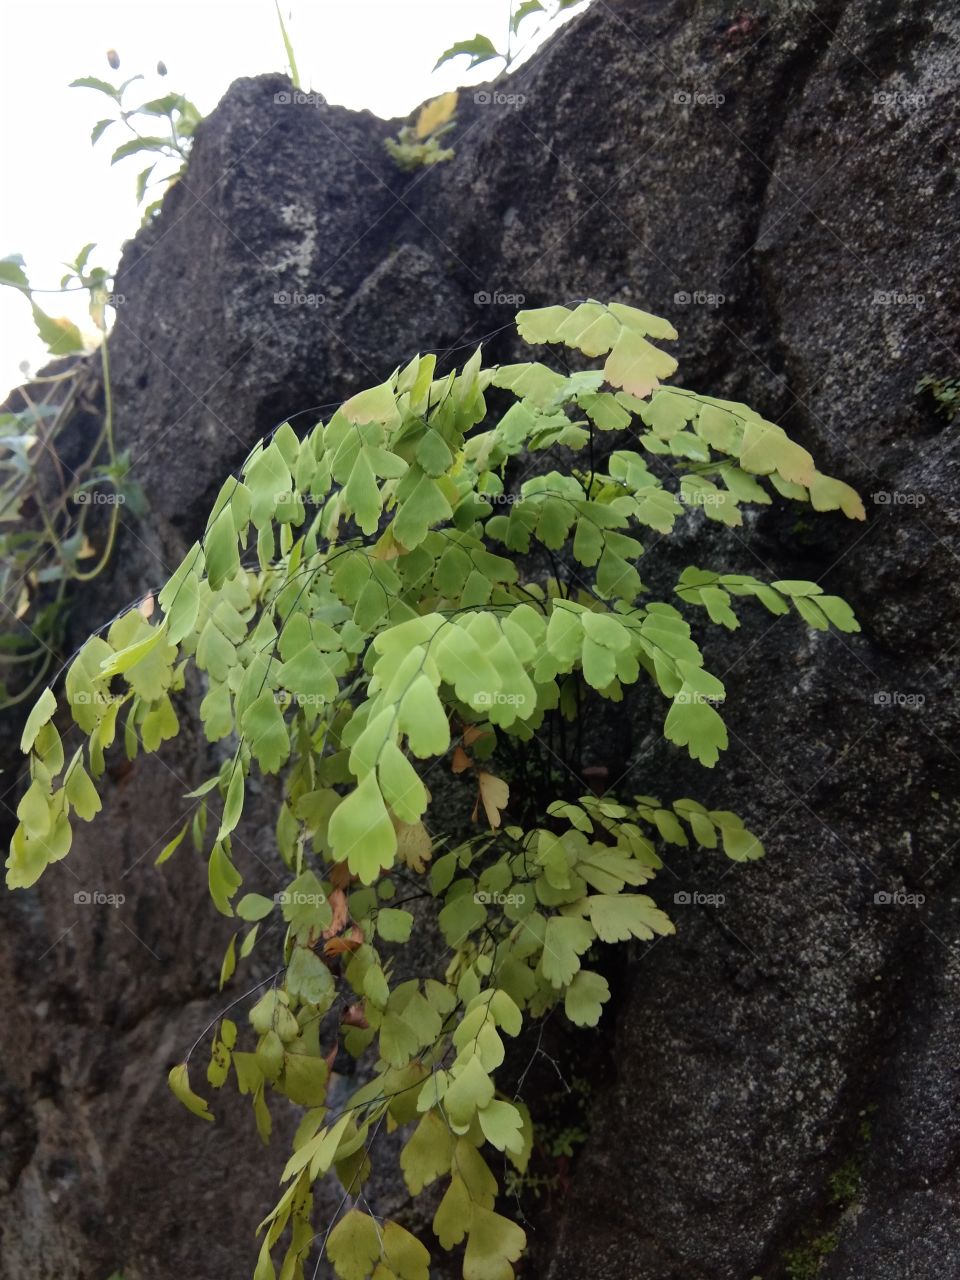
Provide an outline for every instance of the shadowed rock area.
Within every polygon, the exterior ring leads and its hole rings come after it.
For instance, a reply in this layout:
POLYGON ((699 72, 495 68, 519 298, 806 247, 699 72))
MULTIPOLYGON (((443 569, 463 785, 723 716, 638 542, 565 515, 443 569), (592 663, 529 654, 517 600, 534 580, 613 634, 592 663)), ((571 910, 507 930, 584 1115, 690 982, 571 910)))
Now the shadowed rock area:
MULTIPOLYGON (((958 629, 959 431, 915 385, 922 375, 957 376, 959 360, 957 184, 959 17, 949 0, 792 0, 748 12, 713 0, 597 2, 488 97, 462 92, 451 162, 412 176, 397 171, 382 146, 398 124, 335 107, 276 102, 284 77, 238 81, 199 131, 189 167, 154 222, 128 245, 115 287, 123 299, 111 341, 117 431, 150 504, 145 520, 126 517, 113 567, 73 608, 73 643, 167 576, 200 531, 220 481, 278 421, 309 427, 324 407, 380 380, 416 350, 441 350, 446 368, 488 335, 487 360, 523 358, 508 321, 516 308, 591 297, 635 303, 676 323, 682 384, 751 403, 865 495, 867 523, 770 509, 732 533, 685 516, 688 527, 645 580, 665 591, 688 562, 772 578, 813 578, 854 604, 862 635, 824 635, 744 605, 738 634, 706 633, 706 664, 725 681, 731 745, 713 772, 695 769, 658 738, 663 708, 639 697, 594 760, 621 793, 687 794, 738 811, 766 843, 768 858, 748 867, 674 850, 654 893, 677 922, 677 937, 620 950, 600 1030, 570 1042, 581 1072, 601 1081, 587 1102, 588 1134, 556 1194, 536 1214, 533 1252, 517 1273, 530 1280, 937 1280, 960 1269, 958 1013, 958 717, 953 691, 958 629)), ((167 1092, 165 1074, 242 985, 217 995, 216 960, 232 931, 207 900, 203 863, 182 854, 159 870, 152 863, 187 811, 183 793, 210 775, 220 756, 185 719, 180 738, 107 783, 104 812, 34 890, 1 897, 0 1274, 40 1279, 229 1280, 253 1272, 255 1224, 273 1201, 295 1115, 278 1104, 272 1145, 260 1147, 246 1103, 225 1090, 212 1127, 190 1117, 167 1092), (94 892, 125 897, 118 907, 74 900, 94 892)), ((240 870, 265 893, 275 881, 270 796, 240 829, 240 870)), ((4 817, 9 835, 19 763, 6 739, 4 817)), ((279 961, 267 942, 243 982, 252 987, 279 961)), ((381 1187, 380 1209, 400 1197, 381 1187)))

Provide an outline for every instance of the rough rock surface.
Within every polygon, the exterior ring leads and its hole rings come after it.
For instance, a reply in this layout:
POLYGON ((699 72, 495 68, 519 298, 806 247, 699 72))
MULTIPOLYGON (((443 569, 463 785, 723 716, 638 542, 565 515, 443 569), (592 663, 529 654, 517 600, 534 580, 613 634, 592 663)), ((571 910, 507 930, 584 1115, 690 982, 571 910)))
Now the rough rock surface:
MULTIPOLYGON (((124 297, 112 342, 119 430, 151 505, 148 520, 127 526, 113 575, 77 607, 77 637, 164 576, 201 527, 214 490, 263 431, 380 379, 416 348, 456 353, 507 323, 516 294, 532 305, 589 296, 635 302, 675 320, 684 383, 745 399, 790 428, 828 469, 868 494, 867 525, 766 513, 739 536, 690 537, 669 569, 694 561, 778 576, 814 576, 856 604, 862 636, 823 636, 757 611, 735 637, 710 637, 708 659, 727 684, 731 749, 713 774, 695 774, 645 734, 645 707, 632 707, 634 752, 620 787, 734 802, 766 840, 769 858, 749 869, 679 854, 659 886, 679 932, 621 965, 600 1032, 577 1043, 603 1074, 566 1194, 548 1212, 523 1275, 554 1280, 938 1279, 959 1269, 957 718, 951 681, 960 611, 957 586, 958 430, 913 390, 922 373, 957 374, 958 16, 949 0, 793 0, 750 11, 711 0, 600 0, 498 90, 523 101, 461 102, 454 162, 409 178, 393 168, 381 144, 394 125, 340 108, 276 103, 282 77, 238 81, 200 131, 191 165, 154 224, 127 247, 116 288, 124 297), (722 905, 671 903, 677 893, 723 895, 722 905)), ((102 1280, 117 1266, 128 1280, 225 1280, 251 1271, 253 1224, 275 1188, 283 1141, 262 1152, 242 1107, 203 1127, 168 1098, 162 1077, 218 1009, 209 951, 230 933, 204 902, 201 870, 188 859, 151 867, 187 788, 209 773, 211 749, 191 735, 112 785, 105 815, 35 891, 1 899, 0 972, 4 1030, 0 1061, 0 1274, 102 1280), (126 894, 118 908, 74 902, 77 891, 126 894)), ((246 870, 271 861, 267 806, 261 828, 250 824, 246 870)), ((489 343, 496 357, 516 350, 506 331, 489 343)))

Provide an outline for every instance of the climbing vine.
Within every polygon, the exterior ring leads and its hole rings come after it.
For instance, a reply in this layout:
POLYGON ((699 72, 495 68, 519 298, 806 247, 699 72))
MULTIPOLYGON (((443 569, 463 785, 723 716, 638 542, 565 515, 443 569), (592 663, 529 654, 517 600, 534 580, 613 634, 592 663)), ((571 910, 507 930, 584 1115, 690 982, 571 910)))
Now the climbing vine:
MULTIPOLYGON (((0 640, 0 666, 6 669, 0 685, 0 708, 26 700, 48 672, 59 646, 70 584, 94 580, 108 563, 114 546, 121 504, 142 512, 144 495, 130 477, 128 459, 114 448, 113 401, 106 334, 106 311, 115 301, 108 272, 88 261, 95 245, 88 243, 67 267, 57 292, 85 291, 89 298, 89 315, 100 335, 99 381, 84 358, 35 378, 33 385, 16 393, 24 407, 0 416, 0 607, 13 624, 0 640), (100 418, 100 429, 79 462, 67 466, 59 452, 60 435, 81 408, 100 418), (91 513, 109 509, 100 549, 88 536, 91 513)), ((39 335, 53 357, 80 356, 86 347, 79 329, 68 319, 49 315, 38 303, 19 254, 0 260, 0 285, 13 288, 28 300, 39 335)))
MULTIPOLYGON (((195 130, 202 119, 199 110, 183 93, 171 92, 133 105, 130 100, 131 87, 145 78, 139 73, 117 84, 92 76, 84 76, 72 82, 70 87, 91 90, 107 99, 109 114, 95 123, 91 132, 91 144, 95 147, 109 130, 114 138, 118 127, 124 134, 124 140, 116 145, 111 155, 111 166, 131 157, 148 157, 151 161, 136 177, 136 200, 140 205, 151 188, 158 187, 165 189, 180 176, 188 160, 195 130)), ((143 220, 147 221, 160 209, 162 192, 144 209, 143 220)), ((112 49, 107 57, 112 70, 119 69, 120 59, 112 49)), ((156 69, 159 76, 167 76, 166 65, 160 60, 156 69)))
POLYGON ((502 48, 489 35, 478 33, 473 37, 456 42, 441 54, 435 65, 435 70, 447 62, 459 57, 466 57, 468 71, 492 61, 502 62, 501 71, 509 71, 530 43, 530 37, 518 45, 521 29, 528 38, 531 18, 537 35, 545 24, 553 23, 564 12, 576 6, 581 0, 547 0, 546 4, 538 0, 511 0, 506 36, 502 48))
MULTIPOLYGON (((46 688, 22 733, 30 770, 7 863, 7 885, 26 889, 70 850, 73 823, 97 815, 106 756, 120 737, 131 758, 178 734, 187 667, 202 673, 207 688, 198 712, 208 741, 224 744, 222 765, 189 796, 193 811, 157 860, 164 863, 188 838, 205 854, 214 907, 237 924, 221 967, 224 984, 277 922, 285 930, 279 968, 254 991, 244 1025, 224 1015, 213 1023, 206 1086, 237 1084, 267 1141, 277 1094, 304 1109, 276 1203, 264 1219, 256 1280, 303 1276, 308 1257, 322 1248, 342 1280, 426 1280, 432 1248, 463 1251, 464 1280, 511 1280, 526 1243, 523 1228, 503 1212, 490 1152, 500 1152, 521 1178, 532 1153, 528 1105, 499 1084, 510 1040, 554 1010, 579 1027, 596 1027, 611 992, 601 971, 606 947, 675 931, 653 894, 663 846, 697 844, 741 863, 762 856, 761 842, 734 813, 686 797, 592 792, 579 781, 563 736, 642 681, 664 702, 663 736, 709 768, 727 745, 723 682, 710 672, 685 615, 735 630, 744 604, 823 630, 858 631, 850 606, 815 583, 688 567, 670 600, 655 600, 639 576, 643 535, 666 538, 687 510, 735 527, 745 506, 782 498, 863 520, 862 502, 847 484, 818 472, 811 454, 748 406, 662 383, 678 366, 660 344, 678 336, 670 323, 625 304, 592 302, 520 312, 517 330, 534 347, 562 344, 603 367, 560 373, 541 360, 485 368, 479 349, 460 371, 438 376, 433 356, 419 356, 380 385, 357 393, 301 440, 287 423, 253 449, 239 476, 225 481, 201 537, 158 596, 159 609, 135 606, 85 643, 68 669, 62 694, 46 688), (412 1197, 440 1183, 431 1244, 374 1213, 365 1195, 381 1131, 404 1130, 399 1169, 412 1197), (236 837, 256 775, 277 776, 276 845, 288 879, 279 895, 244 880, 236 837), (327 1174, 342 1184, 341 1213, 331 1222, 315 1220, 313 1185, 327 1174), (360 1060, 360 1083, 343 1103, 329 1086, 341 1052, 360 1060), (544 760, 537 785, 521 785, 521 760, 544 760), (66 711, 85 740, 68 759, 66 711)), ((194 1060, 204 1036, 169 1076, 172 1091, 200 1119, 214 1120, 194 1060)))

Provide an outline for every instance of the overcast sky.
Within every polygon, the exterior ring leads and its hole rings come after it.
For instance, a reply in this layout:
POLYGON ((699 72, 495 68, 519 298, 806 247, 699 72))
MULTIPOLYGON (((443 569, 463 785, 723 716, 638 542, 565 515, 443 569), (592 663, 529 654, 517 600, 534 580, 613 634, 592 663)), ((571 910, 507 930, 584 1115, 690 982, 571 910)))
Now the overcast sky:
MULTIPOLYGON (((285 69, 286 60, 273 0, 4 0, 0 10, 0 149, 4 179, 0 219, 0 256, 22 253, 33 287, 57 287, 66 261, 92 240, 99 245, 90 261, 114 270, 122 241, 134 233, 140 220, 134 196, 134 177, 148 162, 137 156, 110 168, 112 130, 92 150, 89 132, 109 104, 97 92, 67 88, 71 80, 90 75, 114 81, 144 72, 143 100, 172 91, 183 92, 208 114, 235 78, 285 69), (105 57, 109 48, 119 52, 120 71, 112 72, 105 57), (169 70, 164 80, 154 72, 160 58, 169 70)), ((389 116, 406 115, 426 97, 497 74, 499 62, 466 73, 464 58, 433 73, 433 63, 448 45, 482 31, 503 46, 510 9, 509 0, 280 0, 304 86, 322 93, 330 102, 389 116)), ((18 367, 26 360, 34 371, 46 359, 24 297, 0 288, 0 396, 23 379, 18 367)), ((86 331, 90 326, 81 297, 49 295, 41 304, 53 315, 68 315, 86 331)))

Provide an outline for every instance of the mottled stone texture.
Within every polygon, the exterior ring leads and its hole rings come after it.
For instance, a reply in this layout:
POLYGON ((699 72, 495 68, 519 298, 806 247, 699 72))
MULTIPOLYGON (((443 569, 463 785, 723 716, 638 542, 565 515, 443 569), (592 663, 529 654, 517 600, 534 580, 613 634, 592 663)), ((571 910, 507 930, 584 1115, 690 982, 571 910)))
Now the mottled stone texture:
MULTIPOLYGON (((523 101, 478 102, 463 94, 452 162, 411 178, 392 168, 381 142, 394 125, 340 108, 275 103, 283 78, 238 81, 200 131, 188 172, 123 258, 114 353, 118 430, 151 505, 148 519, 127 522, 113 575, 78 602, 76 637, 163 576, 202 525, 213 491, 265 429, 381 379, 412 350, 465 348, 508 322, 516 293, 532 305, 589 296, 634 302, 675 320, 684 383, 745 399, 789 427, 823 463, 867 494, 868 523, 768 511, 735 535, 691 524, 650 581, 665 584, 689 561, 776 576, 812 576, 853 602, 864 625, 861 637, 823 636, 748 607, 737 636, 707 634, 708 665, 727 681, 731 749, 712 773, 691 769, 648 728, 659 709, 643 697, 629 708, 633 756, 602 759, 623 790, 695 796, 738 807, 767 841, 768 859, 750 868, 678 852, 658 888, 679 932, 611 968, 617 994, 596 1034, 576 1040, 576 1053, 602 1077, 566 1194, 551 1201, 523 1276, 556 1280, 780 1280, 820 1253, 826 1280, 938 1280, 959 1270, 958 1184, 957 721, 951 679, 956 651, 958 431, 913 389, 922 373, 957 374, 957 15, 950 0, 788 0, 750 13, 712 0, 597 2, 498 90, 523 101), (722 906, 673 904, 682 891, 724 895, 722 906), (926 898, 921 906, 876 900, 899 892, 926 898)), ((202 1126, 168 1097, 162 1076, 219 1008, 211 959, 230 933, 203 898, 203 867, 187 852, 159 872, 151 865, 191 786, 208 774, 216 754, 189 731, 162 756, 107 784, 106 813, 36 891, 0 899, 2 1275, 103 1280, 116 1265, 129 1280, 233 1280, 251 1269, 253 1224, 273 1193, 285 1139, 263 1154, 243 1108, 226 1104, 223 1124, 202 1126), (119 908, 76 905, 74 893, 125 893, 119 908)), ((270 806, 244 826, 243 871, 263 887, 272 884, 270 806)), ((489 342, 492 359, 518 352, 508 330, 489 342)), ((267 944, 250 986, 276 962, 267 944)))

